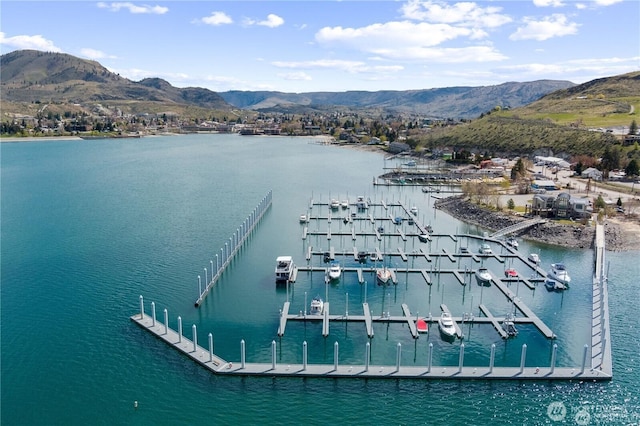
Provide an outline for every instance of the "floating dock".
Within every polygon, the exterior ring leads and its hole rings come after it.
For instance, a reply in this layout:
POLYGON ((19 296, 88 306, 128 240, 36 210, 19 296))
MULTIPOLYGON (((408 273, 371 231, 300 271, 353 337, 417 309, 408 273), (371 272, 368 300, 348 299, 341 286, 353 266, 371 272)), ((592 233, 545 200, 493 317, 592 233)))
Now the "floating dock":
MULTIPOLYGON (((397 344, 396 365, 370 365, 370 343, 363 347, 363 364, 340 365, 338 341, 334 346, 334 361, 332 365, 307 363, 307 342, 302 342, 303 364, 281 364, 277 362, 277 342, 271 342, 271 363, 246 363, 245 358, 245 341, 240 341, 240 362, 230 362, 215 355, 210 332, 208 350, 198 344, 196 325, 192 326, 191 340, 185 337, 180 317, 178 317, 178 332, 168 328, 167 309, 164 310, 164 322, 156 321, 155 304, 151 304, 151 315, 146 313, 142 296, 140 296, 140 312, 129 318, 143 329, 153 334, 170 346, 216 374, 243 375, 355 378, 398 378, 450 379, 611 380, 612 376, 607 281, 604 272, 604 230, 597 224, 594 262, 592 335, 590 345, 585 344, 582 363, 579 367, 555 367, 558 344, 553 344, 549 366, 526 367, 526 344, 522 346, 520 367, 494 367, 496 344, 486 349, 490 355, 488 365, 464 365, 464 340, 460 345, 459 365, 432 366, 433 344, 429 344, 429 350, 423 365, 401 366, 401 343, 397 344)), ((322 321, 322 334, 326 339, 330 334, 330 321, 362 322, 369 340, 374 337, 373 322, 407 324, 412 337, 419 338, 415 325, 415 319, 406 303, 402 303, 402 316, 384 312, 379 316, 372 315, 368 303, 364 302, 362 315, 330 314, 329 303, 325 302, 322 316, 312 316, 300 313, 296 315, 289 314, 291 303, 287 300, 283 305, 278 323, 278 336, 284 335, 288 321, 322 321)), ((387 236, 403 239, 424 234, 428 231, 403 204, 380 202, 385 211, 399 205, 412 219, 420 234, 413 234, 401 231, 390 233, 379 232, 375 225, 380 220, 393 220, 392 214, 382 218, 374 218, 371 214, 363 218, 375 228, 358 234, 352 224, 357 218, 345 222, 346 232, 332 230, 330 224, 325 233, 327 240, 348 235, 354 241, 365 234, 375 236, 379 240, 387 236)), ((200 303, 221 272, 271 203, 270 192, 248 222, 243 223, 243 230, 232 237, 228 251, 224 248, 222 267, 217 267, 215 276, 200 293, 196 306, 200 303)), ((492 281, 522 315, 513 319, 516 324, 534 324, 545 337, 552 339, 556 336, 505 284, 509 279, 503 280, 492 274, 492 281)), ((421 257, 430 262, 435 258, 437 266, 443 257, 459 265, 461 260, 470 257, 473 262, 481 262, 484 256, 468 253, 451 253, 444 249, 439 253, 426 253, 422 248, 410 254, 399 248, 383 253, 376 246, 375 253, 381 261, 386 256, 398 256, 405 262, 413 256, 421 257)), ((503 245, 505 253, 489 255, 502 263, 511 258, 516 258, 533 270, 534 275, 529 279, 517 279, 529 288, 535 288, 535 283, 546 276, 545 272, 514 250, 509 249, 504 242, 490 238, 464 234, 448 236, 457 243, 460 238, 479 239, 503 245)), ((497 318, 483 305, 479 305, 484 317, 463 316, 453 318, 458 337, 464 338, 458 322, 491 324, 504 339, 506 334, 497 318)), ((407 268, 405 273, 420 273, 427 285, 432 285, 432 273, 452 273, 462 285, 472 270, 465 268, 427 270, 423 268, 407 268)), ((344 268, 344 272, 356 272, 360 283, 364 283, 363 274, 376 268, 344 268)), ((299 266, 296 271, 325 271, 325 267, 299 266)), ((308 262, 317 254, 325 255, 325 251, 314 251, 309 245, 306 256, 308 262)), ((305 222, 303 240, 312 235, 321 236, 321 232, 309 230, 305 222)), ((329 258, 344 254, 330 247, 329 258)), ((346 255, 357 257, 358 253, 355 247, 346 255)), ((437 322, 437 317, 430 316, 424 319, 431 323, 437 322)), ((442 312, 449 312, 448 306, 441 304, 442 312)), ((331 222, 331 212, 326 219, 331 222)), ((397 283, 394 270, 393 281, 397 283)))

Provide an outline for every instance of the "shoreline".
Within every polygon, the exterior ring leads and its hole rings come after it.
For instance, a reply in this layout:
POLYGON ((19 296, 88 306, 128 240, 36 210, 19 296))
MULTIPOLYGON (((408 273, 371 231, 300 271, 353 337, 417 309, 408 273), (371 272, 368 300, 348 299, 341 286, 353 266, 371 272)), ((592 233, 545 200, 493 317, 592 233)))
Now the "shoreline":
MULTIPOLYGON (((595 226, 563 224, 551 220, 545 223, 536 225, 516 233, 517 237, 542 243, 572 248, 588 249, 592 247, 595 234, 595 226)), ((522 216, 501 212, 497 212, 481 207, 466 200, 461 196, 444 198, 435 202, 434 207, 443 211, 455 218, 468 223, 495 231, 511 225, 529 219, 522 216)), ((607 218, 604 223, 605 227, 606 250, 618 252, 640 250, 638 243, 640 236, 640 227, 633 223, 615 218, 607 218)))

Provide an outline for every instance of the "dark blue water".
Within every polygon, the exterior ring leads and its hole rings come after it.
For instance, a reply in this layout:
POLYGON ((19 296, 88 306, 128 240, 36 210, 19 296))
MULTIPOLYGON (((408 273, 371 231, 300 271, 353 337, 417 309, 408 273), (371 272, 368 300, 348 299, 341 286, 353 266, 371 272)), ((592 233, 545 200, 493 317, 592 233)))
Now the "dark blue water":
MULTIPOLYGON (((319 145, 305 139, 196 135, 125 140, 39 142, 1 145, 1 278, 2 424, 281 424, 320 423, 465 424, 550 424, 547 409, 552 402, 563 402, 567 409, 565 423, 574 424, 589 412, 589 424, 632 424, 640 421, 637 300, 640 252, 608 253, 614 378, 611 383, 551 382, 498 382, 352 381, 219 377, 211 375, 131 323, 128 318, 138 311, 138 295, 156 303, 159 318, 166 307, 173 329, 180 314, 188 334, 192 323, 197 325, 201 343, 213 332, 216 353, 228 360, 239 360, 240 338, 247 342, 247 361, 270 362, 270 341, 277 340, 279 363, 301 363, 303 340, 309 344, 309 362, 333 363, 333 344, 339 342, 341 363, 363 363, 366 342, 371 341, 373 364, 394 365, 397 342, 402 344, 402 365, 426 365, 429 342, 434 344, 434 365, 457 366, 460 342, 446 343, 435 332, 414 341, 404 325, 375 324, 375 338, 367 339, 363 325, 333 325, 328 339, 321 336, 320 324, 289 323, 284 338, 276 337, 279 310, 287 297, 286 288, 273 285, 274 257, 289 254, 302 265, 307 246, 352 250, 351 237, 310 237, 303 243, 298 218, 308 207, 310 199, 327 202, 332 198, 354 200, 357 195, 418 206, 420 219, 443 233, 482 233, 481 229, 465 225, 432 208, 433 200, 415 187, 373 187, 372 180, 385 165, 380 154, 319 145), (273 205, 199 310, 194 308, 199 280, 231 235, 269 190, 273 190, 273 205)), ((590 342, 592 252, 521 243, 521 252, 539 251, 545 267, 558 260, 567 263, 573 278, 571 290, 559 295, 513 283, 510 288, 558 334, 558 366, 577 366, 581 361, 583 344, 590 342)), ((457 316, 467 311, 477 315, 480 301, 499 317, 513 308, 495 287, 461 286, 451 274, 434 275, 434 284, 428 287, 420 275, 398 273, 399 285, 380 288, 368 274, 366 296, 374 315, 387 311, 399 316, 404 302, 416 313, 437 315, 442 302, 457 316)), ((518 338, 504 342, 490 325, 465 326, 465 365, 488 365, 491 343, 497 344, 496 365, 519 366, 522 343, 528 345, 527 366, 548 365, 552 345, 531 326, 520 326, 518 338)), ((332 313, 361 314, 365 292, 353 273, 327 289, 321 276, 301 273, 289 292, 292 313, 303 309, 317 293, 330 300, 332 313)), ((426 245, 393 237, 385 239, 388 252, 399 247, 408 253, 426 245)), ((405 262, 392 256, 392 267, 432 268, 425 260, 405 262)), ((456 243, 445 238, 432 241, 430 249, 456 251, 456 243)), ((359 249, 372 249, 378 244, 372 238, 355 241, 359 249)), ((492 259, 485 264, 497 275, 506 267, 492 259)), ((343 222, 334 219, 331 231, 340 231, 343 222)), ((444 269, 456 267, 445 258, 440 265, 444 269)), ((354 262, 345 256, 340 262, 349 267, 354 262)), ((508 264, 522 272, 524 265, 508 264)))

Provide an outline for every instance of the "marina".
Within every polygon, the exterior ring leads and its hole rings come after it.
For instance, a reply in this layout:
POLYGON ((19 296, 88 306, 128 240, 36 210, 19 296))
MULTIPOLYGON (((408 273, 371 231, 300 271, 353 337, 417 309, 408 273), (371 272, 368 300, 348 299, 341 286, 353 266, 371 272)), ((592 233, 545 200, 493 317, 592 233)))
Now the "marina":
MULTIPOLYGON (((607 250, 603 263, 607 278, 604 352, 613 355, 602 367, 612 366, 612 381, 597 382, 579 377, 585 343, 591 345, 601 301, 593 290, 594 250, 551 246, 518 237, 521 254, 538 253, 543 273, 555 262, 564 262, 572 276, 571 289, 550 293, 540 281, 535 289, 503 278, 504 269, 514 267, 527 280, 534 271, 515 258, 504 257, 506 263, 477 255, 477 239, 458 238, 457 245, 448 235, 482 234, 494 231, 462 222, 433 207, 434 200, 418 186, 371 186, 371 179, 383 166, 380 154, 322 144, 306 138, 185 135, 124 140, 12 143, 2 145, 2 381, 2 424, 94 424, 107 409, 112 424, 196 424, 315 423, 334 418, 346 424, 361 424, 369 419, 392 424, 549 423, 547 409, 555 402, 565 403, 568 424, 581 409, 591 410, 591 424, 635 424, 640 420, 637 396, 637 291, 638 263, 628 261, 639 253, 607 250), (358 194, 373 200, 402 200, 407 207, 418 206, 418 220, 440 236, 421 243, 406 220, 402 225, 407 241, 385 235, 386 247, 371 238, 333 237, 330 244, 321 236, 302 241, 301 213, 307 213, 310 194, 317 200, 346 199, 353 204, 358 194), (308 246, 319 252, 331 245, 343 267, 363 267, 361 284, 357 272, 344 272, 339 282, 329 285, 330 315, 373 315, 368 322, 330 322, 329 336, 322 337, 322 321, 288 321, 283 337, 277 335, 281 309, 287 300, 287 286, 275 282, 276 257, 290 255, 296 264, 305 266, 308 246), (272 342, 276 342, 276 373, 303 367, 303 346, 307 343, 307 366, 334 370, 334 347, 338 341, 338 375, 365 368, 366 343, 370 343, 369 372, 394 372, 400 342, 400 375, 411 369, 426 373, 431 349, 431 375, 455 376, 464 342, 463 373, 472 377, 489 372, 492 344, 496 344, 493 372, 519 373, 523 343, 527 345, 524 372, 532 376, 549 373, 553 346, 557 344, 555 372, 575 370, 576 380, 513 380, 333 379, 326 376, 270 375, 272 342), (532 323, 516 322, 519 335, 503 340, 477 307, 481 301, 499 322, 514 308, 495 284, 482 288, 474 280, 462 286, 452 273, 431 273, 439 269, 475 270, 483 263, 554 331, 556 339, 546 339, 532 323), (198 294, 196 275, 203 275, 230 236, 271 188, 274 202, 197 309, 193 307, 198 294), (435 322, 414 340, 406 322, 372 321, 384 311, 402 318, 404 302, 414 318, 437 317, 444 302, 465 334, 451 343, 442 340, 435 322), (172 346, 177 339, 177 316, 182 321, 184 351, 193 351, 193 324, 197 325, 198 358, 207 363, 210 332, 216 362, 241 366, 241 340, 245 341, 246 372, 255 366, 258 375, 216 373, 172 346), (353 256, 353 246, 364 252, 396 252, 400 246, 409 258, 405 264, 398 255, 388 258, 390 268, 399 269, 397 285, 377 287, 370 257, 360 265, 353 256), (157 333, 164 333, 164 309, 168 309, 168 342, 129 319, 139 313, 139 294, 145 297, 145 320, 151 323, 151 301, 157 308, 157 333), (443 248, 458 257, 455 264, 442 255, 429 260, 409 253, 441 253, 443 248), (420 272, 405 274, 406 266, 424 270, 432 282, 429 286, 420 272), (461 323, 465 313, 473 313, 476 322, 461 323), (368 309, 363 309, 365 287, 368 309)), ((312 297, 325 298, 324 272, 299 272, 295 283, 288 286, 291 315, 310 308, 312 297)), ((587 352, 586 370, 599 365, 599 349, 587 352)), ((332 230, 344 229, 343 213, 333 215, 332 230)), ((325 266, 322 256, 313 256, 311 266, 325 266)), ((388 217, 377 206, 367 214, 388 217)), ((494 252, 505 257, 502 247, 491 242, 494 252)))
MULTIPOLYGON (((606 283, 604 276, 604 238, 598 236, 594 244, 594 305, 593 330, 591 345, 585 345, 582 365, 570 368, 556 366, 556 352, 558 345, 554 343, 550 365, 545 368, 525 369, 527 344, 522 345, 520 368, 494 366, 495 344, 490 346, 491 356, 489 366, 465 366, 464 361, 465 335, 459 324, 491 324, 502 340, 518 335, 517 325, 533 325, 544 338, 554 341, 557 336, 517 295, 521 285, 534 292, 540 283, 548 279, 546 272, 517 250, 512 243, 486 235, 460 234, 429 234, 428 247, 436 244, 436 250, 423 249, 406 251, 407 237, 414 238, 428 231, 415 216, 416 210, 410 210, 403 203, 373 202, 368 198, 365 211, 377 206, 388 213, 379 216, 368 212, 365 217, 349 216, 349 220, 341 221, 347 229, 336 232, 331 229, 331 211, 340 208, 335 199, 329 205, 311 201, 302 236, 306 249, 306 265, 295 266, 295 274, 306 274, 312 283, 314 274, 323 274, 326 292, 324 299, 314 298, 308 313, 306 292, 302 309, 292 306, 289 289, 297 279, 286 279, 287 299, 280 310, 276 336, 283 338, 289 322, 322 322, 321 334, 324 339, 331 336, 331 323, 361 323, 368 339, 374 338, 374 324, 405 325, 413 340, 421 338, 416 323, 444 332, 443 322, 449 321, 451 329, 446 335, 461 340, 458 370, 432 365, 433 343, 429 343, 429 354, 425 367, 401 366, 401 343, 397 344, 396 364, 370 366, 367 354, 362 364, 340 366, 339 360, 339 343, 335 341, 333 365, 307 364, 308 348, 306 340, 303 344, 303 364, 289 364, 283 369, 276 360, 276 341, 272 342, 271 364, 246 363, 245 340, 241 341, 240 362, 227 362, 197 345, 197 335, 193 324, 193 342, 185 344, 182 330, 170 333, 168 327, 158 325, 155 318, 155 306, 152 302, 152 316, 146 315, 142 296, 140 296, 140 314, 132 316, 131 320, 160 337, 169 344, 216 373, 248 375, 272 375, 400 378, 405 377, 424 378, 551 379, 572 379, 577 377, 608 381, 612 376, 610 350, 606 343, 607 330, 606 283), (478 308, 481 315, 477 316, 467 312, 455 317, 444 303, 440 304, 441 315, 420 316, 411 311, 408 303, 401 303, 402 315, 394 315, 388 310, 374 315, 367 300, 367 277, 384 267, 392 275, 388 285, 397 286, 399 273, 406 277, 406 286, 410 283, 409 275, 420 274, 425 290, 440 280, 443 275, 451 274, 462 287, 471 285, 474 272, 473 263, 483 264, 491 258, 501 264, 519 262, 522 268, 529 268, 529 278, 523 278, 512 268, 507 268, 502 279, 485 267, 486 280, 477 283, 482 289, 487 285, 496 287, 513 309, 503 317, 495 316, 482 301, 482 291, 478 308), (332 283, 355 275, 357 281, 365 290, 361 313, 349 312, 348 299, 343 313, 331 312, 329 299, 332 283), (468 244, 474 242, 484 248, 485 253, 472 254, 465 250, 450 251, 446 248, 437 249, 438 239, 450 240, 456 244, 464 240, 468 244), (330 241, 347 237, 355 246, 349 249, 331 246, 314 250, 308 238, 330 241), (385 231, 386 227, 404 225, 402 217, 388 211, 396 207, 402 214, 413 218, 404 230, 385 231), (369 237, 377 245, 371 250, 359 250, 355 245, 360 240, 365 246, 369 237), (328 208, 328 216, 313 215, 313 208, 328 208), (338 259, 352 259, 358 266, 342 266, 338 259), (323 222, 323 231, 308 231, 308 225, 315 222, 317 230, 323 222), (454 268, 442 268, 443 259, 458 266, 454 268), (387 251, 386 246, 394 241, 401 245, 387 251), (365 265, 368 259, 374 259, 374 265, 365 265), (489 243, 500 251, 496 253, 490 248, 489 243), (397 266, 397 261, 406 264, 404 268, 397 266), (517 292, 510 287, 515 283, 517 292), (425 262, 416 267, 415 262, 425 262), (472 263, 463 266, 465 260, 472 263), (361 223, 357 230, 355 223, 361 223)), ((290 256, 280 256, 277 263, 291 267, 293 261, 290 256)), ((604 232, 599 224, 597 236, 604 232)), ((365 352, 369 354, 370 348, 367 342, 365 352)), ((494 235, 503 236, 506 232, 498 232, 494 235)))

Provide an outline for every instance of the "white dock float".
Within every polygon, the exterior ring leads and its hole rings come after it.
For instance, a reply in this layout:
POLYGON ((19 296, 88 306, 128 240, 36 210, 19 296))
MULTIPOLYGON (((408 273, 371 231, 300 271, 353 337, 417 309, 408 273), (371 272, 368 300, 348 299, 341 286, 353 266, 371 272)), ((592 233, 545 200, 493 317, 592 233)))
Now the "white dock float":
POLYGON ((354 261, 359 261, 358 252, 357 248, 355 247, 353 247, 353 253, 354 261))
POLYGON ((327 337, 329 334, 329 302, 325 302, 323 306, 323 316, 322 333, 323 337, 327 337))
POLYGON ((431 285, 432 283, 431 278, 427 270, 422 270, 420 271, 424 279, 428 285, 431 285))
POLYGON ((503 339, 507 339, 508 335, 498 321, 485 306, 484 304, 480 304, 479 306, 480 310, 484 313, 487 318, 489 318, 493 326, 503 339))
POLYGON ((284 303, 282 312, 280 314, 280 319, 278 331, 278 336, 283 336, 285 331, 288 316, 288 312, 290 307, 290 301, 289 303, 288 301, 284 303))
POLYGON ((406 262, 408 260, 407 256, 404 252, 401 247, 398 247, 397 249, 402 259, 402 260, 406 262))
POLYGON ((364 302, 363 305, 364 316, 365 324, 367 335, 371 339, 374 335, 374 333, 372 325, 372 319, 370 310, 367 302, 364 302))
POLYGON ((306 225, 303 229, 303 233, 302 238, 304 240, 306 240, 308 231, 308 227, 306 225))
POLYGON ((379 248, 377 247, 376 246, 375 250, 377 257, 378 261, 384 261, 383 256, 379 248))
POLYGON ((426 253, 421 247, 419 250, 420 252, 425 258, 428 262, 431 262, 432 260, 428 253, 426 253))
POLYGON ((413 338, 416 339, 419 337, 414 320, 412 317, 411 313, 407 304, 403 303, 401 306, 405 317, 406 317, 410 332, 413 338))
POLYGON ((362 268, 357 268, 358 283, 363 284, 364 282, 363 272, 362 268))

